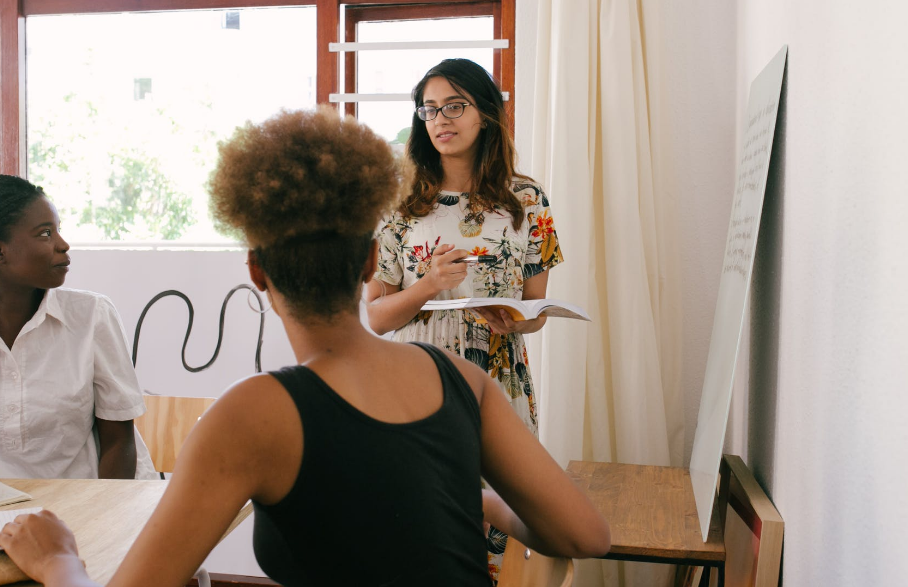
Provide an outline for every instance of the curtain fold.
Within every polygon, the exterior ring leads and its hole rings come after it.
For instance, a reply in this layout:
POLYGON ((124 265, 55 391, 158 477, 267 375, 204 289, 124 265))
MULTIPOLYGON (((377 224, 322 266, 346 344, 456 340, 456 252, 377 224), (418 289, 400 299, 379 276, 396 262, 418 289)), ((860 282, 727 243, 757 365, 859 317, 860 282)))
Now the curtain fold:
MULTIPOLYGON (((642 12, 657 25, 659 8, 632 0, 591 0, 586 3, 539 0, 532 157, 530 174, 548 189, 566 262, 550 275, 548 296, 567 300, 586 307, 594 321, 590 324, 569 320, 552 320, 528 341, 531 364, 539 395, 540 439, 563 467, 572 459, 680 466, 684 438, 683 412, 679 390, 680 325, 676 231, 672 222, 673 200, 660 181, 661 158, 653 159, 666 145, 664 134, 652 130, 648 82, 658 87, 659 51, 644 52, 644 38, 658 36, 657 29, 647 35, 642 12)), ((670 566, 581 560, 574 585, 667 585, 673 570, 670 566)))

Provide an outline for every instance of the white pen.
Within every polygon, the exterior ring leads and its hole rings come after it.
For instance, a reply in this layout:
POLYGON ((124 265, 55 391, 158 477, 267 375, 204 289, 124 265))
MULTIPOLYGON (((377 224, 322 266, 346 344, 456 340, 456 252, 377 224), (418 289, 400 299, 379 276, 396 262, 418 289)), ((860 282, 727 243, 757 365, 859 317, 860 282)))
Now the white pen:
POLYGON ((455 261, 453 263, 493 263, 497 260, 495 255, 469 255, 455 261))

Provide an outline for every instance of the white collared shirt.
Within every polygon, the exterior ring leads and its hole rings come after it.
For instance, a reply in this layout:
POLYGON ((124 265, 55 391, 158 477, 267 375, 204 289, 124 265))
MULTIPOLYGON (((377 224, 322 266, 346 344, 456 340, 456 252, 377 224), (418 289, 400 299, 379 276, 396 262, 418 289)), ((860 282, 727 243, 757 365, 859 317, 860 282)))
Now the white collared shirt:
MULTIPOLYGON (((11 349, 0 341, 0 478, 97 478, 99 456, 92 430, 96 418, 114 421, 132 420, 145 412, 144 400, 130 358, 124 329, 116 309, 107 297, 91 292, 59 288, 48 290, 34 316, 22 328, 11 349)), ((147 448, 137 435, 137 478, 146 478, 150 464, 147 448)))

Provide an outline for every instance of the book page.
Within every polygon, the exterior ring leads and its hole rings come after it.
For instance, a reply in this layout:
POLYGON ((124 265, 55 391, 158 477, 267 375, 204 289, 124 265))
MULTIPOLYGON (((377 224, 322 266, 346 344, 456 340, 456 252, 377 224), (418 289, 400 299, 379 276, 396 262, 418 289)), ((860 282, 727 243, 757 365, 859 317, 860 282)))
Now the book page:
MULTIPOLYGON (((8 523, 14 521, 17 516, 24 514, 36 513, 42 511, 43 508, 39 507, 35 507, 31 508, 18 509, 6 510, 0 510, 0 528, 1 528, 8 523)), ((2 552, 4 548, 0 548, 0 552, 2 552)))
POLYGON ((483 307, 500 307, 504 309, 509 308, 520 311, 525 308, 524 304, 520 301, 509 298, 475 297, 470 298, 461 298, 449 300, 431 300, 427 302, 422 306, 421 310, 460 309, 483 307))
MULTIPOLYGON (((478 298, 462 298, 450 300, 432 300, 427 302, 422 306, 422 310, 431 311, 445 309, 466 309, 482 307, 499 308, 507 311, 515 321, 535 318, 543 312, 548 316, 569 318, 592 321, 586 311, 574 304, 553 299, 523 300, 516 300, 509 298, 476 297, 478 298)), ((485 322, 478 313, 473 312, 480 324, 485 322)))
POLYGON ((537 316, 544 313, 547 317, 560 317, 591 321, 591 319, 585 310, 574 304, 554 299, 541 299, 537 300, 524 300, 523 303, 531 310, 530 315, 537 316))
POLYGON ((0 506, 8 505, 30 500, 33 498, 28 494, 0 482, 0 506))

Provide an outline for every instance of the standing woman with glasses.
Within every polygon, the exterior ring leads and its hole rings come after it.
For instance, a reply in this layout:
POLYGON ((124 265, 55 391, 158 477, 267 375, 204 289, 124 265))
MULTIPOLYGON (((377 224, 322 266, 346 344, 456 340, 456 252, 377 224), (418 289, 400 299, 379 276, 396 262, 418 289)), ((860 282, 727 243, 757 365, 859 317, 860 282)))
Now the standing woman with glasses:
MULTIPOLYGON (((538 437, 535 396, 522 334, 536 332, 544 326, 546 317, 514 322, 506 312, 493 309, 425 311, 420 311, 425 301, 472 297, 545 298, 549 269, 563 261, 547 199, 539 184, 515 171, 515 152, 499 87, 484 68, 467 59, 448 59, 429 70, 412 91, 416 107, 406 153, 416 167, 411 193, 379 228, 380 258, 376 279, 366 284, 370 327, 379 334, 395 331, 394 340, 427 342, 461 355, 486 370, 498 384, 527 427, 538 437), (479 256, 479 260, 465 260, 469 256, 479 256)), ((494 528, 489 533, 489 571, 496 580, 506 537, 494 528)))

